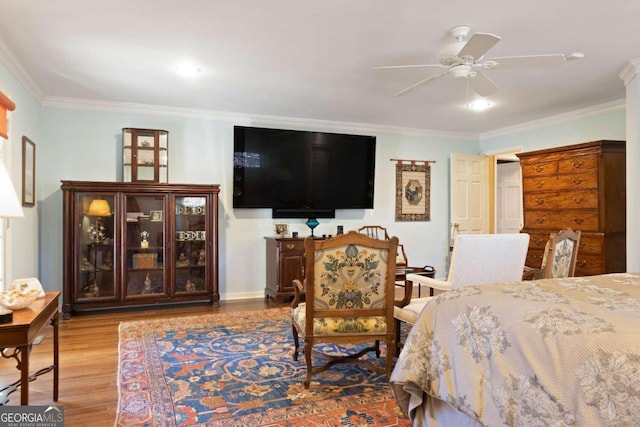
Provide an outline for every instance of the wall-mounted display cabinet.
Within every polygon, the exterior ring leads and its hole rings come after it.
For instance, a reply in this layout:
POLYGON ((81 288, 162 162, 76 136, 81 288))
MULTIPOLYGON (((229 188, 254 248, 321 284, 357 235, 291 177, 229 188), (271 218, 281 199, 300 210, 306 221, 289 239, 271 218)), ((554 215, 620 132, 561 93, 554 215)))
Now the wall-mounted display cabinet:
POLYGON ((131 128, 123 128, 122 138, 123 150, 123 182, 158 183, 164 183, 168 182, 168 132, 164 130, 141 129, 131 128))
POLYGON ((218 275, 218 185, 146 184, 68 181, 62 181, 64 204, 64 269, 63 318, 69 318, 72 312, 129 306, 205 301, 215 303, 219 301, 218 275))

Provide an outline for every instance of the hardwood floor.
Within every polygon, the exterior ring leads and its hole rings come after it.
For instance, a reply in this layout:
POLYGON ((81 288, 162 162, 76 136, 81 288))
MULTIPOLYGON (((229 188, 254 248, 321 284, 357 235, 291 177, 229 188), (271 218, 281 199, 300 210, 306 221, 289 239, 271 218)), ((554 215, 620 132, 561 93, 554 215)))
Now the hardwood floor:
MULTIPOLYGON (((286 306, 262 299, 221 302, 219 307, 213 307, 207 304, 185 305, 175 307, 132 309, 74 315, 70 320, 60 320, 59 327, 60 356, 59 385, 59 399, 56 404, 64 407, 65 425, 70 427, 81 426, 113 426, 118 402, 117 383, 118 359, 118 325, 122 321, 176 317, 225 312, 256 310, 286 306)), ((53 335, 51 326, 46 326, 42 332, 45 338, 41 343, 32 347, 30 369, 32 373, 52 363, 52 353, 53 335)), ((48 372, 29 384, 30 405, 46 405, 55 404, 52 400, 52 374, 48 372)), ((9 384, 19 379, 19 372, 15 366, 15 360, 0 358, 0 384, 9 384)), ((9 405, 20 405, 20 389, 10 395, 9 405)))

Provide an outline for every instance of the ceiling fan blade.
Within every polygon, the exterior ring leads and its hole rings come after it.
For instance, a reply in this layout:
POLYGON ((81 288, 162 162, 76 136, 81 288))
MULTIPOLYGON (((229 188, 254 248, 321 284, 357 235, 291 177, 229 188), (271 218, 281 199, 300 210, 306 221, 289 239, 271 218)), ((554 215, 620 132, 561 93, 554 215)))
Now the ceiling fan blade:
POLYGON ((478 71, 474 77, 468 79, 470 86, 475 92, 484 97, 489 96, 497 92, 500 88, 496 84, 483 73, 478 71))
POLYGON ((398 96, 403 95, 424 85, 431 81, 435 80, 444 76, 448 74, 449 73, 448 69, 447 71, 437 74, 431 76, 412 85, 397 93, 392 96, 398 96))
POLYGON ((501 40, 501 37, 488 33, 474 33, 458 54, 459 57, 469 56, 475 59, 482 57, 488 50, 501 40))
POLYGON ((566 62, 566 58, 564 54, 548 54, 544 55, 538 55, 516 56, 493 58, 485 62, 486 68, 495 69, 508 69, 531 68, 557 67, 562 65, 566 62))
POLYGON ((373 70, 382 69, 393 69, 414 68, 423 68, 430 67, 445 68, 447 67, 440 64, 416 64, 414 65, 400 65, 384 66, 380 66, 372 67, 373 70))

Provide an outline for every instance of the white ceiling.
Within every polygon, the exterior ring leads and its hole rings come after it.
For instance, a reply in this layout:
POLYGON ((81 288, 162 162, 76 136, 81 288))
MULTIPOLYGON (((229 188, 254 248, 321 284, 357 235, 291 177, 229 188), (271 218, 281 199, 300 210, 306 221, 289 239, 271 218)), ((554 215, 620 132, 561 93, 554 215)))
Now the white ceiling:
POLYGON ((544 118, 623 100, 625 96, 624 84, 618 74, 628 61, 640 57, 640 1, 562 0, 515 1, 511 0, 459 1, 393 0, 186 0, 182 2, 163 0, 0 0, 0 58, 44 102, 60 97, 87 100, 130 103, 265 116, 321 120, 476 135, 544 118), (502 90, 489 98, 497 107, 478 114, 464 109, 467 99, 466 82, 447 76, 399 98, 393 94, 439 70, 432 69, 372 70, 372 66, 414 63, 435 63, 438 50, 449 41, 448 30, 456 25, 469 25, 472 32, 491 32, 503 38, 485 57, 538 54, 584 52, 586 58, 568 62, 558 69, 493 70, 486 72, 502 90), (175 74, 175 65, 186 58, 197 62, 202 70, 197 79, 185 79, 175 74))

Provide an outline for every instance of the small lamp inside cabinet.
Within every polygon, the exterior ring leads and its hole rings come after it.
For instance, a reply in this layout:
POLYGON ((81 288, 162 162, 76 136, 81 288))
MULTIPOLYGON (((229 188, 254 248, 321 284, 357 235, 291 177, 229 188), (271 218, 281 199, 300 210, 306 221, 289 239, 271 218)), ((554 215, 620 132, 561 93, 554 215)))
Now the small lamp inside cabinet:
POLYGON ((168 183, 168 131, 162 130, 127 128, 123 128, 122 143, 123 141, 123 182, 135 182, 168 183))

